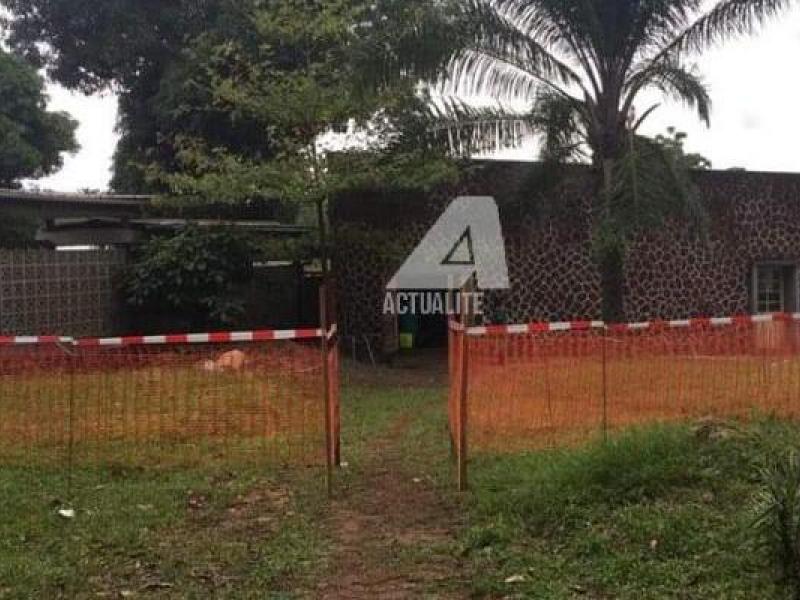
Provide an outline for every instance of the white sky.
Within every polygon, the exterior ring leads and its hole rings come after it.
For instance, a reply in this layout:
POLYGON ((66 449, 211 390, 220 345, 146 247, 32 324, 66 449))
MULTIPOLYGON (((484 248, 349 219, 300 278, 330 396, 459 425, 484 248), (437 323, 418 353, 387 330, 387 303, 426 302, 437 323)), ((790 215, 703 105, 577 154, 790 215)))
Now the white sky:
MULTIPOLYGON (((641 132, 652 135, 663 133, 670 124, 688 133, 687 149, 703 154, 712 160, 714 168, 742 167, 752 170, 800 172, 800 73, 800 5, 769 25, 756 37, 732 41, 698 58, 697 63, 709 86, 714 104, 710 130, 701 124, 692 113, 679 105, 665 103, 644 125, 641 132)), ((111 159, 117 139, 114 129, 116 117, 116 101, 113 96, 91 97, 71 93, 53 85, 49 89, 52 109, 69 111, 80 123, 78 136, 82 149, 77 155, 66 158, 64 170, 51 177, 34 183, 40 187, 62 191, 73 191, 85 188, 106 189, 110 178, 111 159)), ((501 157, 515 159, 535 159, 535 150, 529 145, 506 153, 501 157)), ((645 100, 641 103, 640 112, 652 103, 645 100)))
POLYGON ((28 187, 32 186, 59 191, 77 191, 85 188, 106 191, 111 177, 112 158, 118 138, 115 132, 117 109, 117 99, 111 94, 88 96, 78 93, 71 92, 57 85, 49 85, 48 90, 51 99, 48 109, 53 110, 66 111, 80 123, 77 136, 81 149, 77 154, 65 156, 64 168, 50 177, 28 182, 28 187))

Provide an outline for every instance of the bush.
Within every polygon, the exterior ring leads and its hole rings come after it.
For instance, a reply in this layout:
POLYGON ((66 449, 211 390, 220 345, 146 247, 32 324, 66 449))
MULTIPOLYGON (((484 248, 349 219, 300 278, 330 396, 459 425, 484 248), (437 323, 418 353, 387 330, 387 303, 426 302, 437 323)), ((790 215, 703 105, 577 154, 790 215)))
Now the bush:
POLYGON ((794 587, 794 598, 800 598, 800 454, 794 448, 775 458, 769 458, 767 464, 759 471, 762 488, 756 497, 755 507, 756 517, 754 524, 760 539, 770 552, 786 580, 794 587))
POLYGON ((149 315, 171 318, 176 326, 201 327, 231 325, 243 314, 243 304, 237 294, 237 287, 250 281, 253 274, 252 258, 253 250, 250 240, 229 228, 221 227, 210 229, 188 226, 173 236, 152 238, 137 249, 133 263, 126 276, 124 287, 127 300, 130 305, 149 315))

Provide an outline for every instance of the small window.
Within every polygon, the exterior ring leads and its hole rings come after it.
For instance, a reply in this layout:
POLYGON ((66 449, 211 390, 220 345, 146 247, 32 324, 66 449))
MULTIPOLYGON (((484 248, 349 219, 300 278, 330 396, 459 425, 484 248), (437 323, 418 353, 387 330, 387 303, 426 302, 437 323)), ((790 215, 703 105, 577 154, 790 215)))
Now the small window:
POLYGON ((753 275, 753 304, 754 312, 758 314, 790 312, 797 312, 797 269, 796 265, 784 263, 764 263, 756 266, 753 275))

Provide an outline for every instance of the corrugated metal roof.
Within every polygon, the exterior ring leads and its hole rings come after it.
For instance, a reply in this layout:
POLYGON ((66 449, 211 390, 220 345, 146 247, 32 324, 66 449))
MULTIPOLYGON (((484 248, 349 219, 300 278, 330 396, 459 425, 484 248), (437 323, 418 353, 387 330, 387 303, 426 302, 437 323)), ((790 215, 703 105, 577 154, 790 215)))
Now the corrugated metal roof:
POLYGON ((275 221, 238 220, 188 219, 158 218, 132 219, 109 217, 79 217, 75 218, 61 218, 49 219, 46 223, 44 230, 48 231, 93 228, 125 228, 145 230, 161 230, 178 229, 193 224, 202 227, 210 227, 224 225, 265 233, 288 234, 301 234, 313 232, 315 228, 306 226, 282 223, 275 221))
POLYGON ((86 205, 127 206, 142 206, 150 203, 154 196, 147 195, 126 195, 101 193, 95 194, 29 191, 0 188, 0 203, 7 202, 53 203, 86 205))

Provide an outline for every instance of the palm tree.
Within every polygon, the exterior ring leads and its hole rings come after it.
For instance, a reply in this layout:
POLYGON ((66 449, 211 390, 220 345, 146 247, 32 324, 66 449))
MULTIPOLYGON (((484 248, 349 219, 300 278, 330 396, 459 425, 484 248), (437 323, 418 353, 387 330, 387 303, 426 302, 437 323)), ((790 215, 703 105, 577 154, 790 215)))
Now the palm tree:
POLYGON ((635 134, 658 105, 648 107, 636 117, 634 106, 644 90, 653 89, 692 108, 706 125, 710 122, 711 102, 708 90, 696 68, 687 61, 691 52, 700 52, 735 35, 750 33, 791 4, 791 0, 719 0, 704 10, 704 0, 457 0, 463 44, 452 54, 440 89, 455 96, 480 96, 525 102, 532 108, 527 122, 545 135, 544 158, 561 161, 586 156, 598 173, 598 224, 604 240, 599 257, 603 283, 604 319, 622 318, 621 286, 622 242, 625 216, 614 208, 623 174, 637 171, 629 163, 638 154, 632 151, 645 140, 635 134))

